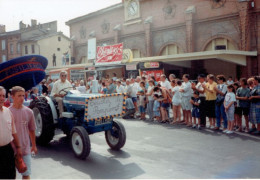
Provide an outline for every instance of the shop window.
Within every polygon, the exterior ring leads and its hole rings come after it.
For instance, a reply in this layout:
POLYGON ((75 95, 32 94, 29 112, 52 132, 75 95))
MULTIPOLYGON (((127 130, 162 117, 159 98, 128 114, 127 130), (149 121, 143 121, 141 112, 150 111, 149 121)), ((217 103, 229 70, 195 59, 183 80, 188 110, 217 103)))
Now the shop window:
POLYGON ((217 45, 216 47, 215 45, 215 50, 226 50, 226 46, 224 45, 217 45))
POLYGON ((2 55, 2 62, 6 62, 6 55, 2 55))
POLYGON ((31 50, 33 55, 35 52, 35 46, 33 45, 31 45, 31 50))
POLYGON ((10 54, 13 54, 14 53, 14 49, 13 44, 10 44, 10 54))
POLYGON ((58 37, 58 41, 61 41, 61 37, 58 37))
POLYGON ((2 45, 2 50, 5 50, 6 48, 6 41, 4 40, 1 41, 2 45))

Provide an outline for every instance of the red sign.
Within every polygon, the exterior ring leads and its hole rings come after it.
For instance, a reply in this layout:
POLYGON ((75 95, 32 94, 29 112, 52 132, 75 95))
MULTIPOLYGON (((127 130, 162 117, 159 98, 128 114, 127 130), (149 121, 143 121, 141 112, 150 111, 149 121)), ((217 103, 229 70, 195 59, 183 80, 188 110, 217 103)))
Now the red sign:
POLYGON ((145 64, 144 62, 144 67, 147 68, 159 68, 159 64, 160 66, 159 62, 146 62, 145 64))
POLYGON ((98 46, 97 49, 97 54, 96 63, 104 63, 102 64, 111 63, 120 63, 122 61, 123 55, 123 44, 121 43, 119 44, 108 46, 98 46))
POLYGON ((147 76, 147 77, 149 80, 151 76, 154 76, 156 80, 156 81, 160 81, 160 77, 163 73, 163 70, 155 70, 151 71, 141 71, 141 76, 147 76))

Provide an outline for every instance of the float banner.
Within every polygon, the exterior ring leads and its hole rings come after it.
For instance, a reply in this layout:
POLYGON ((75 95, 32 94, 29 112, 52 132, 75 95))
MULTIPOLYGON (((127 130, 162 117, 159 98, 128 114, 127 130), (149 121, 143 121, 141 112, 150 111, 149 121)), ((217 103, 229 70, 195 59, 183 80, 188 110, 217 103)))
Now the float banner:
POLYGON ((123 56, 123 44, 121 43, 119 44, 107 46, 99 46, 97 47, 97 51, 96 64, 117 64, 121 63, 123 56))

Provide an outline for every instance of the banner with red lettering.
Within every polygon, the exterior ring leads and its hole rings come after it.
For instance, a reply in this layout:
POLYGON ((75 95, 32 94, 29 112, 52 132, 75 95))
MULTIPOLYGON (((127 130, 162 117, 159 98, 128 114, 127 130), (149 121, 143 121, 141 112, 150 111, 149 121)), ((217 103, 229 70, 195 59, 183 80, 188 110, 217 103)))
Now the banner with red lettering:
POLYGON ((155 70, 147 71, 143 70, 142 72, 141 70, 141 76, 147 76, 148 80, 149 78, 150 80, 151 76, 154 76, 156 80, 156 81, 160 81, 160 77, 163 73, 163 70, 155 70))
POLYGON ((107 46, 98 46, 97 49, 97 53, 96 64, 117 64, 121 63, 123 56, 123 44, 121 43, 119 44, 107 46))

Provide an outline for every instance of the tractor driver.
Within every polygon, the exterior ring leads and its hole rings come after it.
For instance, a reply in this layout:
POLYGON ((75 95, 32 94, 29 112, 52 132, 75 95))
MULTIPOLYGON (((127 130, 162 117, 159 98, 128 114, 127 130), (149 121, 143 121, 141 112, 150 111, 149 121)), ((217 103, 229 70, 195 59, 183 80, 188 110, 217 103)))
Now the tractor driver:
POLYGON ((60 119, 62 116, 62 112, 64 112, 63 103, 63 98, 66 94, 66 92, 73 89, 71 84, 67 79, 67 72, 65 71, 61 71, 60 74, 60 79, 54 83, 51 93, 51 96, 53 96, 57 102, 58 103, 58 107, 60 115, 60 119), (64 91, 60 91, 63 90, 64 88, 64 91))

